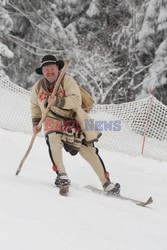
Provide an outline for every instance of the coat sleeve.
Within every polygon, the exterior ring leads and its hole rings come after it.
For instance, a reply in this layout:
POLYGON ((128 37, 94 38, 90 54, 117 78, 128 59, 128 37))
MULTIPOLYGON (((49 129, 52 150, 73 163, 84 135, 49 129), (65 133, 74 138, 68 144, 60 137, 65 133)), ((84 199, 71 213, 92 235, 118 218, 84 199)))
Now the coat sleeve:
POLYGON ((33 125, 37 125, 41 119, 42 115, 41 110, 39 106, 38 99, 38 82, 33 86, 32 90, 31 99, 31 109, 32 121, 33 125))
POLYGON ((77 83, 76 82, 71 76, 67 76, 67 74, 64 79, 64 81, 63 83, 65 91, 65 95, 63 109, 74 109, 78 107, 79 106, 81 106, 81 97, 80 90, 77 83))

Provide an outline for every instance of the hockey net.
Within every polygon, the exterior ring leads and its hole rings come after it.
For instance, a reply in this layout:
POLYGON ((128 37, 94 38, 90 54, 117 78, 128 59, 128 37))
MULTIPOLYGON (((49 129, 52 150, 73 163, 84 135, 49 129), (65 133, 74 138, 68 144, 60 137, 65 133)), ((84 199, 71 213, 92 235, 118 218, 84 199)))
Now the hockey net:
MULTIPOLYGON (((136 101, 127 103, 119 104, 99 105, 95 105, 91 113, 91 117, 95 122, 97 127, 101 130, 103 135, 97 144, 98 147, 130 154, 136 156, 140 155, 142 151, 144 156, 155 158, 161 160, 167 160, 167 155, 166 151, 167 145, 167 106, 164 105, 154 97, 150 95, 150 97, 136 101)), ((7 77, 0 75, 0 91, 1 95, 0 102, 0 127, 8 130, 28 133, 32 133, 30 102, 30 92, 12 83, 7 77)))

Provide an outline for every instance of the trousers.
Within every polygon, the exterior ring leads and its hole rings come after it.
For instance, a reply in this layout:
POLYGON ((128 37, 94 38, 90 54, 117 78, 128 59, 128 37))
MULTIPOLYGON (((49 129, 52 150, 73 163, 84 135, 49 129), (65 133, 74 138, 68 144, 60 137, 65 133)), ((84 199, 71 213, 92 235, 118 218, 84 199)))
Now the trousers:
MULTIPOLYGON (((104 164, 101 158, 98 153, 98 149, 92 144, 82 144, 80 149, 79 153, 90 165, 91 166, 98 177, 102 185, 108 181, 109 180, 108 173, 105 168, 104 164)), ((62 147, 63 149, 62 135, 55 132, 48 134, 46 138, 49 149, 50 156, 53 164, 55 164, 59 173, 63 173, 67 174, 63 162, 62 147)))

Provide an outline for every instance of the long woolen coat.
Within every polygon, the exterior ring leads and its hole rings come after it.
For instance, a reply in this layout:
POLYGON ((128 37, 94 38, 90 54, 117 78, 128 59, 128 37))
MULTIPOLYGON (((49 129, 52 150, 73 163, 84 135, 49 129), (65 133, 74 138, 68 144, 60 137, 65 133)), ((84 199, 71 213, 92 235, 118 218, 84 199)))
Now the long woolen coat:
MULTIPOLYGON (((60 86, 56 95, 57 96, 55 106, 52 106, 45 121, 45 127, 46 129, 46 123, 48 127, 48 119, 50 123, 54 124, 55 121, 60 121, 62 124, 66 120, 70 119, 74 119, 79 122, 84 136, 84 140, 87 144, 98 140, 101 135, 101 133, 94 125, 88 128, 85 124, 88 124, 91 118, 82 108, 81 105, 82 101, 79 87, 75 80, 69 75, 65 75, 60 86)), ((47 87, 46 82, 44 78, 35 83, 32 89, 31 102, 31 106, 32 120, 33 124, 37 124, 45 113, 47 104, 47 99, 50 94, 47 87)), ((52 131, 54 131, 53 125, 52 127, 52 131)), ((47 129, 44 130, 47 134, 47 129)), ((54 130, 57 131, 57 129, 54 130)))

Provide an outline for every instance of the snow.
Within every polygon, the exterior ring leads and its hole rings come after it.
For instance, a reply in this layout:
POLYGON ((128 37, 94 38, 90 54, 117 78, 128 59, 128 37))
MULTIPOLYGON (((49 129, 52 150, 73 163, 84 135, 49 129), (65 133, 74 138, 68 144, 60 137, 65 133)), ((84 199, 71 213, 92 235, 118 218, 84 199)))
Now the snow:
POLYGON ((52 23, 50 30, 51 33, 54 34, 56 33, 59 39, 64 39, 64 40, 66 39, 66 35, 62 25, 58 17, 55 16, 55 17, 52 23))
POLYGON ((105 150, 100 150, 100 154, 111 174, 113 182, 120 182, 122 187, 122 194, 133 198, 146 200, 151 194, 155 202, 146 208, 137 206, 131 202, 112 199, 95 194, 83 187, 90 184, 100 188, 101 186, 96 176, 93 171, 85 161, 78 155, 73 157, 63 151, 64 161, 69 177, 72 182, 69 197, 63 197, 58 194, 58 190, 54 185, 55 174, 52 170, 44 138, 37 137, 33 147, 19 175, 15 175, 18 165, 24 154, 30 142, 31 136, 16 132, 11 132, 6 130, 0 129, 0 146, 1 150, 0 159, 1 164, 0 171, 0 195, 1 199, 0 208, 0 249, 7 250, 34 250, 38 249, 43 250, 93 250, 142 250, 167 250, 167 216, 166 212, 167 208, 166 192, 167 188, 167 170, 166 162, 159 162, 152 159, 148 159, 141 157, 135 157, 105 150))
POLYGON ((157 20, 158 24, 162 24, 162 23, 167 21, 167 15, 166 10, 163 6, 160 10, 160 13, 158 17, 158 22, 157 20))
POLYGON ((96 6, 95 0, 92 0, 88 10, 87 9, 87 13, 86 11, 87 16, 91 17, 95 16, 99 14, 99 11, 97 7, 96 6))
POLYGON ((0 41, 0 54, 5 57, 10 58, 12 58, 14 55, 12 51, 4 44, 3 45, 0 41))

